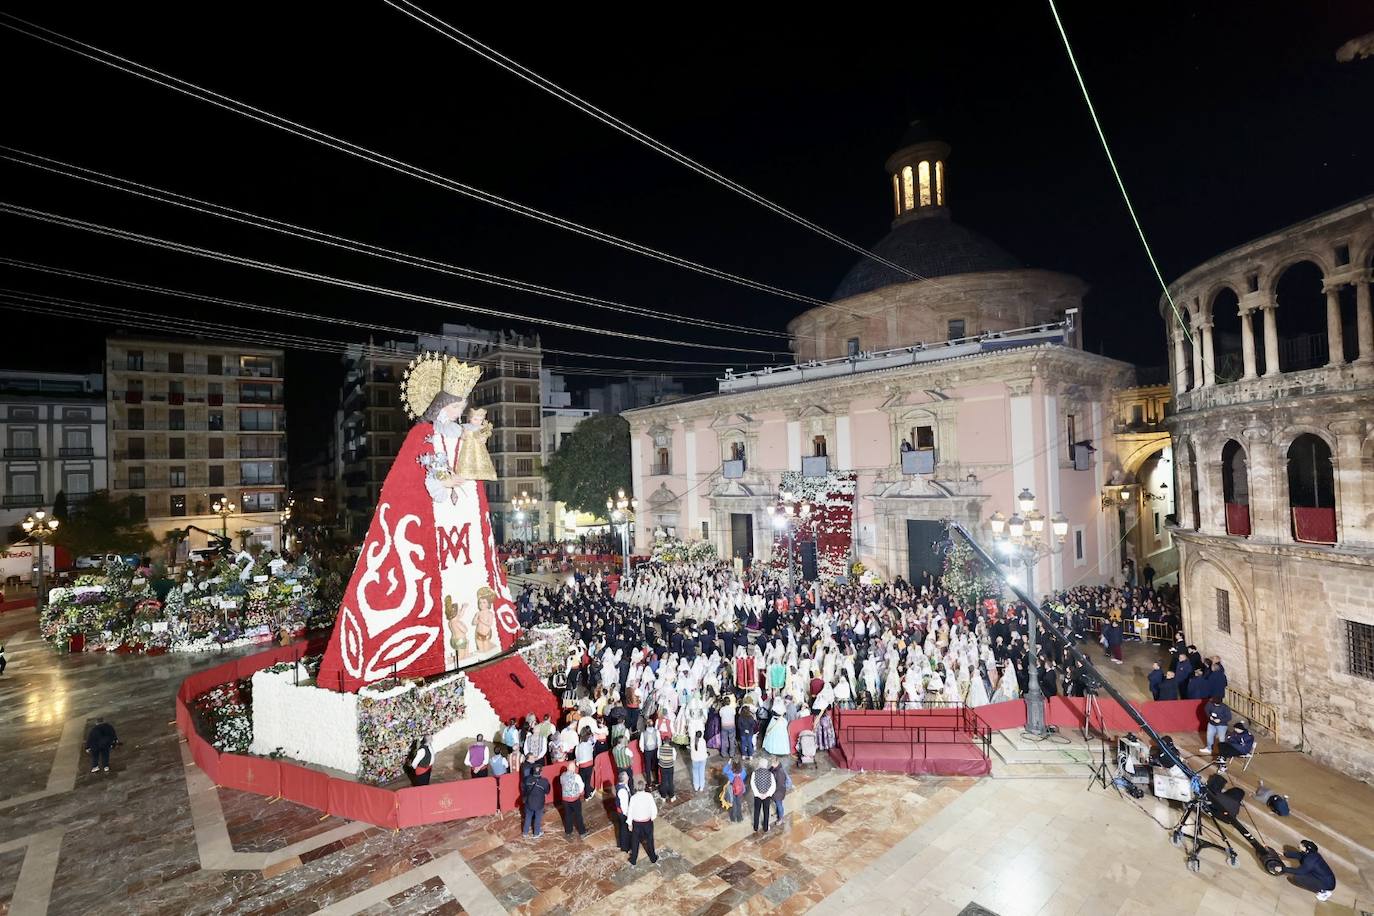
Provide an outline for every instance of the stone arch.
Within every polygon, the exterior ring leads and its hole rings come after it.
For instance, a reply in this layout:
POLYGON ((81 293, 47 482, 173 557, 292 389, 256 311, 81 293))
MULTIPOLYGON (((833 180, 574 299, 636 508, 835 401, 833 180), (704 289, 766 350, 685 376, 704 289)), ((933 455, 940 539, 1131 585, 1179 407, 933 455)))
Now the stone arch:
POLYGON ((1275 316, 1279 347, 1279 371, 1286 372, 1316 368, 1329 362, 1327 313, 1325 287, 1326 279, 1331 276, 1331 269, 1320 260, 1310 256, 1289 260, 1281 272, 1275 274, 1272 290, 1276 305, 1275 316))
POLYGON ((1288 270, 1301 263, 1309 262, 1316 266, 1324 278, 1330 276, 1336 269, 1329 256, 1313 248, 1303 248, 1288 251, 1260 271, 1260 289, 1273 294, 1279 281, 1288 270))
POLYGON ((1151 457, 1164 451, 1170 446, 1170 440, 1166 435, 1159 439, 1140 444, 1121 458, 1122 473, 1129 479, 1133 478, 1151 457))
POLYGON ((1223 559, 1206 550, 1190 552, 1185 569, 1188 599, 1185 605, 1193 610, 1184 630, 1204 654, 1220 656, 1226 666, 1229 681, 1252 695, 1258 695, 1255 689, 1259 682, 1258 648, 1252 595, 1241 580, 1223 559), (1218 589, 1225 589, 1230 613, 1230 633, 1224 632, 1220 626, 1218 589), (1206 637, 1197 637, 1193 633, 1203 633, 1206 637))
POLYGON ((1249 317, 1242 314, 1240 308, 1240 295, 1231 284, 1218 284, 1205 300, 1205 319, 1212 323, 1212 357, 1215 362, 1213 371, 1216 382, 1222 384, 1240 380, 1244 374, 1242 338, 1242 323, 1249 317))

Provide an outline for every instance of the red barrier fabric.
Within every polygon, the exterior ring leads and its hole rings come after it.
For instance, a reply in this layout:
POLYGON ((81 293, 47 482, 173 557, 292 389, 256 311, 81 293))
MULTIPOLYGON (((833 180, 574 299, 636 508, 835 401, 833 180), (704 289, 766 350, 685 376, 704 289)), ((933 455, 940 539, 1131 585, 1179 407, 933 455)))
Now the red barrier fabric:
POLYGON ((1251 519, 1248 505, 1229 503, 1225 503, 1226 530, 1228 534, 1238 536, 1249 536, 1251 532, 1251 519))
POLYGON ((197 734, 192 733, 188 740, 195 763, 214 783, 218 784, 219 772, 219 754, 212 746, 197 734))
POLYGON ((179 733, 184 737, 189 737, 193 729, 188 707, 181 696, 177 696, 175 703, 177 728, 179 733))
POLYGON ((397 821, 400 828, 494 814, 497 810, 497 779, 491 776, 402 789, 396 793, 398 802, 397 821))
POLYGON ((280 785, 279 794, 287 800, 322 811, 329 810, 329 786, 330 778, 327 774, 289 763, 280 763, 279 767, 280 775, 280 785))
MULTIPOLYGON (((1201 731, 1203 719, 1201 712, 1204 702, 1199 700, 1149 701, 1137 707, 1153 728, 1162 733, 1201 731)), ((975 712, 980 720, 994 730, 1003 730, 1024 726, 1026 719, 1024 700, 1015 700, 976 707, 975 712)), ((1052 697, 1047 701, 1046 721, 1060 727, 1082 727, 1084 720, 1084 700, 1080 698, 1052 697)), ((1134 719, 1112 699, 1101 700, 1100 706, 1107 731, 1130 731, 1139 728, 1134 719)), ((1099 720, 1095 713, 1093 724, 1097 726, 1099 720)))
POLYGON ((498 811, 514 811, 520 807, 520 798, 519 787, 520 779, 518 774, 508 774, 494 778, 497 784, 498 811))
POLYGON ((1292 507, 1295 540, 1305 543, 1335 544, 1337 540, 1335 510, 1330 508, 1292 507))
POLYGON ((217 781, 219 785, 269 797, 273 797, 281 794, 281 780, 279 764, 273 760, 223 752, 219 757, 219 777, 217 781))
POLYGON ((1204 731, 1205 717, 1203 713, 1205 700, 1171 700, 1147 702, 1141 706, 1141 712, 1156 730, 1164 733, 1175 732, 1197 732, 1204 731))
POLYGON ((328 785, 328 810, 330 814, 387 828, 397 828, 397 802, 396 793, 389 790, 331 778, 328 785))
POLYGON ((562 800, 560 788, 560 777, 566 768, 566 764, 551 764, 543 767, 542 771, 544 778, 550 783, 550 791, 546 798, 546 804, 551 805, 562 800))

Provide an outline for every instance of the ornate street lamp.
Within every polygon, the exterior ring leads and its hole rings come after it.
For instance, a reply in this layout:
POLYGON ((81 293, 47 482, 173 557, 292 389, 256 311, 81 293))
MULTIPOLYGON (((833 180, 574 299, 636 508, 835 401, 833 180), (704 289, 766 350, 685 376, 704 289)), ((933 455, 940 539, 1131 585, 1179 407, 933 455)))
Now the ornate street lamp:
POLYGON ((227 539, 227 519, 237 511, 237 505, 225 498, 215 500, 211 508, 212 513, 221 516, 222 536, 227 539))
POLYGON ((55 535, 60 523, 58 519, 52 517, 42 510, 38 510, 27 517, 20 525, 26 534, 38 542, 38 589, 36 603, 38 608, 42 608, 45 603, 45 579, 43 546, 46 539, 55 535))
MULTIPOLYGON (((1017 497, 1019 512, 1008 519, 998 511, 988 520, 996 547, 1012 563, 1021 563, 1026 571, 1026 593, 1034 599, 1034 569, 1040 560, 1058 552, 1067 535, 1069 524, 1068 518, 1060 511, 1048 520, 1036 507, 1036 497, 1026 488, 1017 497), (1047 520, 1050 530, 1046 531, 1047 520)), ((1047 733, 1045 718, 1045 700, 1039 681, 1038 622, 1035 612, 1028 615, 1028 653, 1032 669, 1029 673, 1027 693, 1025 699, 1027 710, 1026 733, 1040 737, 1047 733)))
POLYGON ((775 529, 786 533, 788 542, 788 594, 790 600, 795 594, 795 569, 794 552, 797 523, 810 517, 813 507, 811 502, 784 491, 779 491, 779 502, 766 508, 775 529))
POLYGON ((630 524, 633 516, 637 509, 637 499, 627 496, 624 489, 619 489, 616 495, 607 499, 606 504, 612 524, 618 523, 622 525, 622 544, 623 548, 622 575, 628 574, 630 570, 629 563, 629 538, 630 524))

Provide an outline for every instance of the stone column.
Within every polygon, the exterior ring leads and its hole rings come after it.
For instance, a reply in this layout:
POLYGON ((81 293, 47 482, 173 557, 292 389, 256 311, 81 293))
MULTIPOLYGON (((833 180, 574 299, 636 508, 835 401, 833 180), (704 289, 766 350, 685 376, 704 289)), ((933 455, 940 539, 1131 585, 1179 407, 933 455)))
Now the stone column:
POLYGON ((1274 447, 1270 440, 1270 431, 1267 427, 1255 426, 1245 428, 1242 433, 1246 450, 1252 540, 1261 538, 1271 540, 1278 538, 1280 524, 1286 524, 1287 513, 1279 510, 1278 486, 1274 476, 1284 466, 1275 460, 1274 447))
POLYGON ((1185 344, 1184 328, 1181 323, 1175 322, 1172 335, 1173 339, 1175 382, 1175 395, 1185 393, 1188 389, 1188 378, 1187 355, 1185 344))
POLYGON ((1277 304, 1271 298, 1262 306, 1264 325, 1264 340, 1266 363, 1265 377, 1275 376, 1280 373, 1276 315, 1277 304))
POLYGON ((1329 353, 1328 366, 1338 366, 1344 364, 1343 334, 1340 305, 1340 288, 1345 284, 1336 284, 1325 287, 1328 336, 1328 349, 1329 353))
POLYGON ((1254 309, 1244 309, 1240 310, 1244 372, 1243 378, 1247 380, 1256 378, 1256 358, 1252 316, 1254 309))
POLYGON ((1333 475, 1336 488, 1336 501, 1338 540, 1342 545, 1366 541, 1366 530, 1363 522, 1365 514, 1362 472, 1362 446, 1366 433, 1366 422, 1360 418, 1334 421, 1329 426, 1336 439, 1333 451, 1333 475))
POLYGON ((1357 324, 1358 356, 1356 362, 1366 365, 1374 361, 1374 314, 1371 309, 1371 281, 1374 277, 1369 270, 1355 281, 1357 324))
POLYGON ((1203 355, 1204 383, 1208 387, 1216 385, 1215 362, 1213 340, 1213 322, 1209 319, 1201 323, 1201 331, 1203 355))
POLYGON ((1203 351, 1200 321, 1193 321, 1192 326, 1192 354, 1193 376, 1193 389, 1199 389, 1205 386, 1205 380, 1203 366, 1203 351))

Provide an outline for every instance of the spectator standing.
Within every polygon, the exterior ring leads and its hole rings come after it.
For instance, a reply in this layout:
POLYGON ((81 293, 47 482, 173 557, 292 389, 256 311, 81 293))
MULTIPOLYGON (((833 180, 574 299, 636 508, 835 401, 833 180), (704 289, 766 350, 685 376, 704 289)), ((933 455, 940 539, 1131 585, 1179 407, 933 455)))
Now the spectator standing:
POLYGON ((586 787, 579 773, 575 762, 569 762, 560 779, 560 789, 564 805, 563 816, 566 836, 571 836, 575 829, 580 837, 585 837, 587 833, 583 815, 582 805, 586 787))
POLYGON ((630 799, 634 793, 634 786, 630 775, 624 771, 620 771, 617 776, 617 784, 615 790, 615 820, 618 848, 627 853, 631 851, 631 829, 628 816, 630 799))
POLYGON ((737 727, 739 740, 743 757, 746 762, 751 761, 754 754, 755 721, 749 707, 744 706, 737 715, 737 727))
POLYGON ((628 738, 622 734, 612 750, 612 758, 617 774, 623 775, 629 779, 633 779, 633 755, 628 744, 628 738))
POLYGON ((640 789, 630 797, 628 807, 628 816, 631 828, 631 844, 629 861, 632 866, 637 864, 638 850, 643 847, 652 863, 658 863, 658 857, 654 844, 654 822, 658 814, 657 806, 651 794, 645 789, 640 789))
POLYGON ((726 702, 719 709, 721 736, 720 749, 722 756, 728 758, 734 756, 737 751, 736 710, 733 697, 727 697, 726 702))
POLYGON ((1147 679, 1149 689, 1152 699, 1157 701, 1161 699, 1160 692, 1161 683, 1164 679, 1164 673, 1158 662, 1153 663, 1147 679))
POLYGON ((1175 700, 1179 699, 1178 690, 1178 681, 1175 675, 1175 671, 1172 668, 1165 671, 1163 679, 1159 682, 1157 699, 1162 701, 1165 700, 1175 700))
POLYGON ((574 759, 581 778, 588 792, 591 792, 594 767, 595 747, 591 728, 584 728, 574 751, 574 759))
POLYGON ((639 737, 639 746, 644 767, 645 789, 653 789, 659 781, 657 762, 657 753, 661 744, 656 720, 661 716, 655 713, 654 719, 641 733, 639 737))
POLYGON ((86 748, 90 754, 92 765, 90 772, 94 773, 103 768, 103 772, 109 772, 109 762, 110 750, 119 742, 114 728, 102 718, 97 717, 96 722, 88 734, 86 742, 86 748))
POLYGON ((772 768, 775 788, 773 798, 773 802, 775 818, 775 826, 781 829, 785 812, 784 805, 786 794, 792 784, 780 758, 772 768))
POLYGON ((724 765, 722 772, 726 782, 726 795, 730 803, 729 819, 733 822, 743 822, 743 800, 747 790, 747 772, 743 763, 739 758, 735 757, 724 765))
POLYGON ((1213 697, 1207 704, 1204 710, 1207 723, 1205 746, 1199 749, 1201 753, 1210 753, 1215 742, 1224 740, 1227 735, 1228 728, 1232 715, 1231 711, 1220 698, 1213 697))
POLYGON ((484 740, 484 735, 478 734, 474 742, 469 747, 465 756, 465 761, 469 769, 471 777, 475 778, 488 775, 491 762, 490 757, 490 749, 484 740))
POLYGON ((760 817, 762 817, 762 830, 767 831, 772 807, 771 801, 776 789, 776 783, 769 758, 764 757, 759 766, 755 767, 749 781, 753 797, 753 822, 754 832, 760 832, 760 817))
POLYGON ((702 732, 698 730, 693 738, 690 750, 690 755, 693 790, 697 792, 705 791, 706 781, 705 775, 706 769, 706 764, 709 754, 709 748, 702 732))
POLYGON ((429 745, 429 738, 425 736, 418 741, 409 761, 409 767, 411 771, 411 778, 413 786, 427 786, 430 781, 433 762, 433 753, 429 745))
POLYGON ((657 751, 657 763, 659 774, 659 795, 666 801, 670 802, 675 801, 674 775, 677 752, 671 741, 661 742, 657 751))

